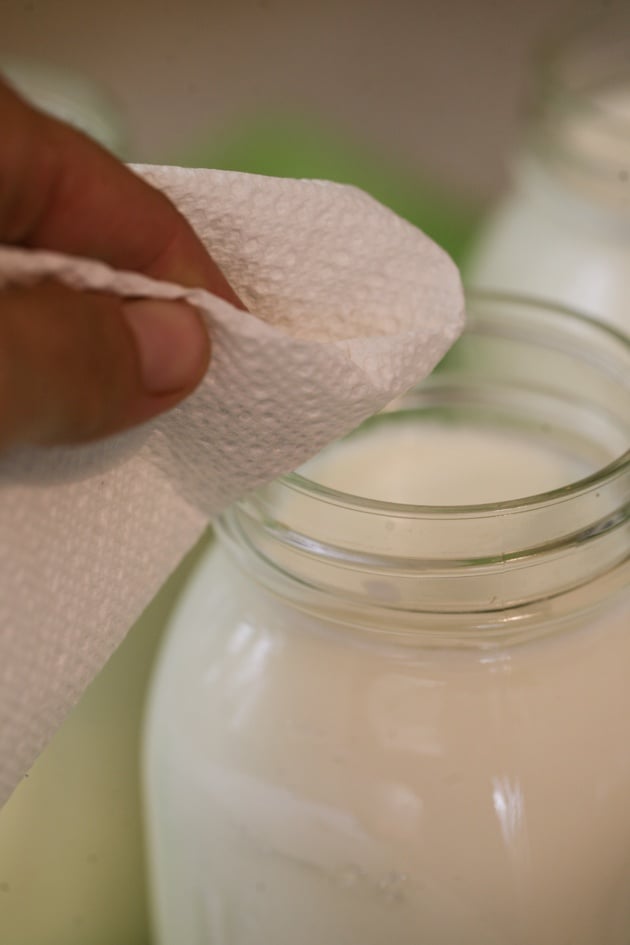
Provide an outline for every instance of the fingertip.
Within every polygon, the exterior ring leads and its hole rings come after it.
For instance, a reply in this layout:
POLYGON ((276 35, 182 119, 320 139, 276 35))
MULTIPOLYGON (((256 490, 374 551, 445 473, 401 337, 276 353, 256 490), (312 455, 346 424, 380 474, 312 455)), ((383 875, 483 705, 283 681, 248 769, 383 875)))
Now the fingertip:
POLYGON ((211 345, 206 327, 198 311, 182 302, 143 300, 127 300, 101 293, 78 292, 49 281, 30 287, 0 292, 0 449, 27 442, 42 445, 81 443, 104 437, 143 423, 171 409, 195 389, 203 377, 209 362, 211 345))
POLYGON ((196 387, 206 371, 210 358, 210 339, 202 319, 196 310, 183 302, 146 300, 127 301, 123 305, 123 312, 137 350, 141 381, 147 394, 152 395, 174 394, 180 392, 183 397, 196 387))

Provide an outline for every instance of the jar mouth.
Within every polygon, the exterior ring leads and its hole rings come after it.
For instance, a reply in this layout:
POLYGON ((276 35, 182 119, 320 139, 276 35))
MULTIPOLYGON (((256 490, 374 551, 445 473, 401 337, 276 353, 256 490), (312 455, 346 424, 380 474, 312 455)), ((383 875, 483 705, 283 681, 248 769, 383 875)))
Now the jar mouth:
MULTIPOLYGON (((386 515, 446 517, 478 516, 482 514, 522 511, 572 497, 577 497, 626 473, 630 474, 630 446, 623 453, 593 472, 558 487, 526 496, 497 502, 440 505, 407 503, 369 498, 321 484, 316 480, 298 472, 292 472, 279 479, 289 489, 335 505, 348 507, 386 515)), ((540 305, 547 312, 566 317, 601 336, 601 332, 607 334, 612 343, 630 354, 630 339, 611 326, 604 325, 586 314, 575 312, 564 306, 546 301, 537 302, 530 299, 519 299, 507 292, 468 290, 467 298, 469 308, 489 306, 522 306, 540 305)), ((385 410, 392 411, 400 401, 404 400, 404 396, 385 410)))
POLYGON ((328 487, 297 473, 288 474, 279 480, 290 489, 331 504, 379 514, 400 516, 463 517, 477 517, 484 514, 521 511, 550 504, 573 496, 578 497, 593 488, 603 485, 624 472, 630 473, 630 449, 601 469, 566 485, 525 497, 497 502, 443 505, 414 504, 372 499, 328 487))
MULTIPOLYGON (((476 418, 503 437, 501 444, 533 442, 542 455, 578 457, 575 467, 589 472, 550 490, 504 500, 461 505, 415 504, 359 495, 298 471, 274 481, 234 505, 219 521, 219 530, 236 552, 258 562, 267 584, 286 597, 290 583, 302 603, 308 593, 317 596, 316 607, 363 609, 368 598, 373 613, 393 615, 497 613, 565 595, 627 565, 630 549, 630 338, 599 322, 558 305, 494 292, 473 292, 467 298, 468 321, 464 333, 432 376, 329 450, 345 449, 355 436, 369 444, 372 424, 410 418, 421 425, 427 419, 456 434, 476 418)), ((395 446, 390 446, 393 469, 399 461, 395 446)), ((527 463, 520 481, 532 481, 527 463)), ((373 470, 377 481, 382 471, 377 458, 373 470)), ((486 458, 479 450, 482 475, 486 458)), ((564 476, 565 464, 558 463, 559 476, 564 476)), ((504 474, 497 463, 498 480, 504 474)))

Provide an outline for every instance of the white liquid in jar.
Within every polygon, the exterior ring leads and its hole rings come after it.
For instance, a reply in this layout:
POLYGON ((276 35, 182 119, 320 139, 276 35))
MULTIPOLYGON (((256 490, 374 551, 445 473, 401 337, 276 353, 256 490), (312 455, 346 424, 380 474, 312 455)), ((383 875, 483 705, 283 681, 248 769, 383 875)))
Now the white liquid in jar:
POLYGON ((379 501, 418 505, 447 506, 504 502, 553 490, 579 479, 593 471, 585 461, 569 453, 552 452, 535 438, 489 428, 475 427, 469 424, 449 427, 438 423, 411 423, 382 428, 377 435, 359 435, 318 455, 300 470, 303 475, 333 489, 379 501))
MULTIPOLYGON (((586 624, 577 618, 573 629, 518 646, 475 649, 396 648, 378 639, 351 640, 337 627, 266 596, 218 549, 198 572, 179 614, 154 697, 149 747, 155 888, 161 945, 413 945, 628 945, 630 938, 630 647, 628 599, 586 624)), ((406 502, 474 502, 512 498, 557 487, 591 471, 583 460, 515 435, 428 425, 419 436, 403 425, 355 437, 321 454, 302 471, 321 483, 367 497, 406 502)))

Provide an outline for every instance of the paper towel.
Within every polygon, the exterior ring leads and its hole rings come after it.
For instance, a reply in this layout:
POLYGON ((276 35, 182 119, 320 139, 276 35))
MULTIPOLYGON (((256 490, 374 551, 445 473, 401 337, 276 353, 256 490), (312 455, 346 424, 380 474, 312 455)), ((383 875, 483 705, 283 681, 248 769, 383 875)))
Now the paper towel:
POLYGON ((247 491, 299 465, 329 442, 342 435, 428 374, 459 334, 463 325, 463 303, 459 277, 451 260, 422 233, 357 189, 327 182, 284 180, 227 172, 144 166, 134 169, 167 194, 187 217, 250 312, 245 312, 208 293, 113 270, 96 261, 0 246, 0 284, 29 284, 47 275, 71 286, 137 297, 187 299, 203 313, 213 342, 212 364, 196 393, 169 414, 128 433, 99 444, 43 451, 22 449, 0 461, 0 799, 1 804, 155 592, 214 515, 247 491))

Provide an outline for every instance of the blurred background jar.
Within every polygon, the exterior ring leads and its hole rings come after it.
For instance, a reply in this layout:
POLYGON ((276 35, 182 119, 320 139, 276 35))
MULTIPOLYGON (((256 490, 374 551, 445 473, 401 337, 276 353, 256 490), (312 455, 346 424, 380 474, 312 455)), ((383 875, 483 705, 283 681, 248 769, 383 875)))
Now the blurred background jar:
POLYGON ((596 7, 596 14, 578 29, 546 45, 538 58, 523 150, 514 163, 512 188, 482 227, 464 270, 468 284, 519 291, 568 305, 630 333, 630 6, 623 4, 596 7))

